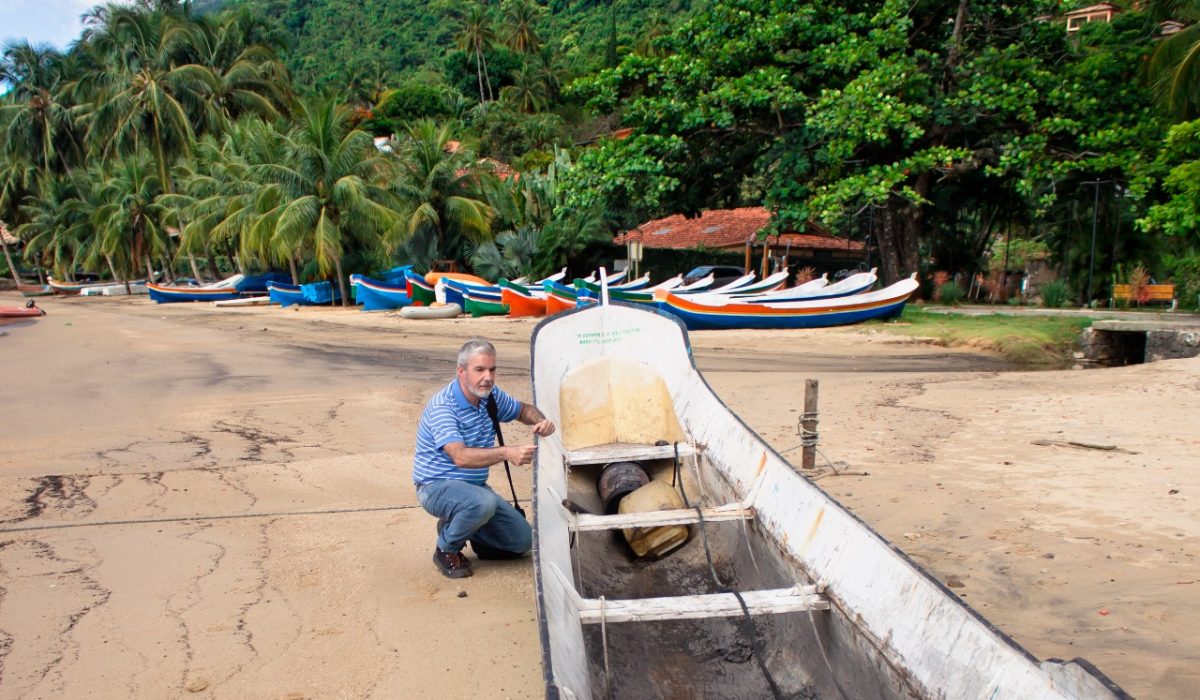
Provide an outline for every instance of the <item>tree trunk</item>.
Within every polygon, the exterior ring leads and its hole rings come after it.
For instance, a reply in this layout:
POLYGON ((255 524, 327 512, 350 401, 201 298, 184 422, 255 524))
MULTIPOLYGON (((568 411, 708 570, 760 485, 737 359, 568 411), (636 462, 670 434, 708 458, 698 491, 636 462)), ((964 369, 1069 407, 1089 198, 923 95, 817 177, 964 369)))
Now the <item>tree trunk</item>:
POLYGON ((946 62, 944 86, 949 94, 951 86, 955 83, 953 74, 962 54, 962 44, 966 21, 969 0, 960 0, 952 32, 951 43, 946 62))
POLYGON ((146 267, 147 277, 148 280, 153 281, 155 280, 152 262, 150 256, 147 251, 144 255, 144 263, 146 267))
POLYGON ((884 283, 889 285, 920 271, 920 228, 922 219, 921 208, 893 195, 883 213, 883 223, 879 230, 879 244, 884 283))
POLYGON ((296 260, 294 256, 289 256, 288 261, 293 285, 299 285, 299 280, 297 267, 296 260))
POLYGON ((486 104, 486 96, 484 90, 482 65, 479 51, 477 47, 476 52, 477 76, 480 98, 480 104, 486 104))
POLYGON ((235 261, 231 246, 228 241, 225 241, 224 244, 225 251, 230 268, 231 271, 235 271, 238 270, 238 265, 235 261))
POLYGON ((110 255, 105 254, 105 260, 115 281, 123 282, 127 295, 132 295, 132 291, 128 279, 123 278, 117 271, 110 255))
POLYGON ((190 251, 187 255, 190 266, 194 277, 199 283, 203 283, 203 278, 199 270, 197 263, 193 254, 190 251))
POLYGON ((19 286, 21 283, 19 279, 18 274, 9 249, 3 238, 4 233, 0 233, 0 245, 3 249, 3 253, 12 277, 15 283, 19 286))
POLYGON ((211 251, 210 245, 206 242, 204 248, 207 265, 211 276, 214 282, 220 280, 221 278, 219 270, 215 263, 215 259, 211 251))
POLYGON ((337 275, 339 291, 340 290, 342 306, 347 308, 349 305, 349 297, 345 282, 345 278, 340 261, 340 257, 335 257, 335 271, 337 275))
POLYGON ((494 101, 495 98, 490 80, 490 76, 488 71, 486 59, 481 52, 480 56, 482 60, 483 73, 487 89, 489 101, 494 101))
POLYGON ((165 255, 159 258, 163 266, 166 276, 172 286, 179 286, 173 271, 173 266, 165 255))

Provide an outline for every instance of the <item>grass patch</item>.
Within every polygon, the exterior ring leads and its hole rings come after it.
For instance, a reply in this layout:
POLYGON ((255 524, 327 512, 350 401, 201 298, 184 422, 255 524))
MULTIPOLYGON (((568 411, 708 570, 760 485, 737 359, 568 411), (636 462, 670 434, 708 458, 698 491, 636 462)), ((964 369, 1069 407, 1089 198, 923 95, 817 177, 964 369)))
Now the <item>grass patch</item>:
POLYGON ((919 338, 928 338, 946 346, 970 347, 997 353, 1012 362, 1024 365, 1066 365, 1077 346, 1082 331, 1092 324, 1092 319, 1085 317, 991 315, 977 316, 954 314, 929 313, 909 305, 904 310, 900 319, 869 324, 882 331, 919 338))

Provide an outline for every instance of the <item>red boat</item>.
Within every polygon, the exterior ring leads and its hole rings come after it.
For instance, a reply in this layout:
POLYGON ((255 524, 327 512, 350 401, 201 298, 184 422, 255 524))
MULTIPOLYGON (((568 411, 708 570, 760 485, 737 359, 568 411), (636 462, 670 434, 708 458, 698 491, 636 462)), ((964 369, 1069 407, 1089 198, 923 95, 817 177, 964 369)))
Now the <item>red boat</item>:
POLYGON ((45 311, 35 305, 32 299, 23 307, 0 307, 0 318, 18 318, 37 317, 45 315, 45 311))

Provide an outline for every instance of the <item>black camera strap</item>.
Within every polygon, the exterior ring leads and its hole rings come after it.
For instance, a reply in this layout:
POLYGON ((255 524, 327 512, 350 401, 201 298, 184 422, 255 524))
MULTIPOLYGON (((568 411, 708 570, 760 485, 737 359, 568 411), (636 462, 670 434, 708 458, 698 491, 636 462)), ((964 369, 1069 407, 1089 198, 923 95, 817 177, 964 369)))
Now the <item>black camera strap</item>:
MULTIPOLYGON (((500 446, 504 448, 505 444, 498 418, 498 406, 494 394, 490 393, 486 405, 486 410, 492 422, 497 439, 500 446)), ((524 517, 526 516, 525 511, 519 506, 511 473, 510 466, 506 458, 503 461, 510 488, 514 508, 524 517)))

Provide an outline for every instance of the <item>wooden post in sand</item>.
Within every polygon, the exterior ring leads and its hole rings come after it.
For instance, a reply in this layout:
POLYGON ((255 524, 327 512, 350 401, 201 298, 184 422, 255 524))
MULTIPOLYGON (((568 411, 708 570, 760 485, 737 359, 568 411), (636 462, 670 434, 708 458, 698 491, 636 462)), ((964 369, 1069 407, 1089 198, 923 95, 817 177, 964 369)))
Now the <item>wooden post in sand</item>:
POLYGON ((810 472, 815 469, 815 463, 817 439, 817 433, 818 381, 814 379, 807 379, 805 383, 804 406, 804 412, 801 418, 802 470, 806 472, 810 472))

